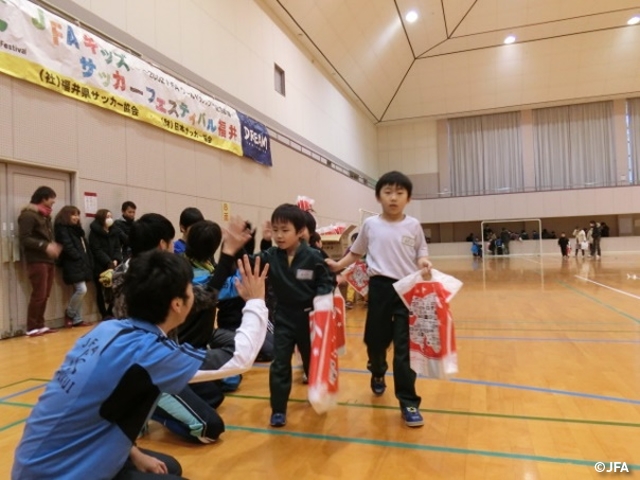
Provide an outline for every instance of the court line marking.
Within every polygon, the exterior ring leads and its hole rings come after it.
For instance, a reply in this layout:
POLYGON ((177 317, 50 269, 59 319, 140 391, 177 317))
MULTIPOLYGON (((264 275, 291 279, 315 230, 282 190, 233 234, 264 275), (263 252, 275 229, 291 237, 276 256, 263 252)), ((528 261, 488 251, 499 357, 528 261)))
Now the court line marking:
MULTIPOLYGON (((452 378, 446 381, 461 383, 516 389, 570 396, 599 400, 640 405, 640 400, 631 399, 578 392, 523 385, 511 384, 498 382, 458 378, 452 378)), ((339 368, 339 373, 351 373, 371 375, 371 373, 367 370, 347 368, 339 368)), ((257 364, 252 367, 263 369, 269 368, 269 365, 257 364)), ((417 378, 429 380, 431 378, 421 375, 417 375, 417 378)), ((393 372, 387 372, 385 376, 393 377, 393 372)), ((292 368, 299 370, 303 366, 293 366, 292 368)))
POLYGON ((0 426, 0 432, 7 430, 9 430, 8 429, 21 424, 27 421, 27 418, 24 419, 20 420, 19 420, 3 426, 0 426))
POLYGON ((531 320, 523 321, 501 320, 460 320, 456 319, 454 323, 459 324, 479 323, 482 324, 524 324, 547 325, 557 325, 561 326, 566 325, 628 325, 627 322, 610 322, 604 321, 582 322, 566 322, 558 320, 559 321, 529 321, 531 320))
POLYGON ((0 402, 6 401, 7 400, 30 392, 44 387, 46 385, 42 384, 44 385, 39 385, 32 387, 26 389, 6 396, 4 397, 0 397, 0 402))
POLYGON ((630 293, 623 290, 617 289, 613 287, 595 281, 588 278, 577 275, 574 277, 594 284, 599 286, 627 296, 631 297, 635 299, 640 300, 640 296, 635 295, 630 293))
MULTIPOLYGON (((473 455, 520 460, 568 464, 593 467, 598 460, 586 460, 523 454, 475 449, 467 449, 434 445, 402 442, 397 442, 357 437, 347 437, 282 430, 237 426, 229 425, 227 430, 282 436, 290 436, 299 438, 357 444, 403 449, 427 451, 456 454, 473 455)), ((628 470, 640 470, 640 465, 627 463, 628 470)))
MULTIPOLYGON (((525 337, 480 336, 460 336, 456 335, 456 340, 481 340, 504 341, 516 341, 549 342, 580 342, 603 343, 625 343, 636 344, 640 343, 640 340, 626 339, 604 339, 592 338, 594 339, 586 338, 561 338, 525 337)), ((346 336, 357 337, 363 338, 363 333, 347 333, 346 336)))
POLYGON ((9 406, 23 407, 30 408, 34 408, 36 404, 31 404, 18 402, 2 401, 0 401, 0 406, 4 405, 9 406))
POLYGON ((485 336, 481 337, 465 336, 456 336, 456 339, 465 340, 498 340, 505 341, 503 340, 524 341, 537 341, 560 342, 581 342, 604 343, 629 343, 636 344, 640 343, 640 340, 610 339, 605 339, 571 338, 567 339, 557 338, 524 337, 491 337, 485 336))
POLYGON ((581 295, 604 307, 613 311, 620 315, 633 321, 638 324, 640 324, 640 320, 604 302, 603 302, 596 298, 562 281, 557 281, 557 283, 572 291, 581 295))
MULTIPOLYGON (((520 415, 515 415, 481 412, 420 408, 419 410, 423 412, 436 414, 493 418, 513 420, 540 421, 552 422, 585 424, 605 426, 625 427, 640 428, 640 423, 619 422, 583 419, 568 419, 557 417, 543 417, 520 415)), ((337 402, 337 405, 345 407, 368 408, 398 411, 398 407, 394 406, 359 403, 337 402)), ((233 398, 248 399, 268 401, 270 397, 257 395, 227 394, 226 396, 233 398)), ((289 402, 300 403, 308 403, 308 399, 301 399, 289 398, 289 402)))
POLYGON ((4 389, 7 388, 24 383, 28 382, 32 379, 26 379, 18 381, 6 385, 0 386, 0 389, 4 389))
MULTIPOLYGON (((640 330, 609 330, 575 329, 554 329, 544 328, 540 329, 526 328, 479 328, 473 327, 471 328, 456 328, 456 331, 518 331, 525 332, 529 331, 534 332, 538 332, 542 331, 549 332, 587 332, 610 333, 640 333, 640 330)), ((454 324, 456 323, 454 320, 454 324)))

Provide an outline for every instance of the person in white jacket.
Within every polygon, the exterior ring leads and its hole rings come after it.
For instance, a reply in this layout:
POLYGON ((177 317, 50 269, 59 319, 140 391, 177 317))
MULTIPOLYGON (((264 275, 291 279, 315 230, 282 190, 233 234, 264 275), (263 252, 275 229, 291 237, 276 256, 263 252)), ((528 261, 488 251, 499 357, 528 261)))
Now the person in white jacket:
POLYGON ((172 479, 181 478, 181 467, 176 460, 168 456, 138 449, 134 443, 162 391, 176 394, 189 383, 213 380, 244 372, 250 368, 264 341, 267 324, 267 309, 264 302, 264 283, 268 267, 260 275, 260 260, 256 259, 253 271, 247 257, 238 265, 242 279, 236 282, 239 295, 246 300, 242 323, 235 336, 235 351, 224 358, 209 355, 207 350, 199 350, 187 345, 178 345, 167 337, 167 333, 183 323, 193 304, 192 269, 184 259, 169 252, 154 250, 142 254, 131 261, 122 286, 128 314, 128 319, 103 322, 77 341, 48 385, 28 418, 22 438, 16 450, 11 479, 18 480, 53 478, 130 479, 147 479, 151 473, 156 478, 172 479))
POLYGON ((572 234, 576 240, 575 251, 575 255, 577 258, 579 250, 580 252, 581 250, 583 258, 584 256, 586 247, 584 248, 587 241, 587 237, 584 230, 578 226, 576 226, 572 234))

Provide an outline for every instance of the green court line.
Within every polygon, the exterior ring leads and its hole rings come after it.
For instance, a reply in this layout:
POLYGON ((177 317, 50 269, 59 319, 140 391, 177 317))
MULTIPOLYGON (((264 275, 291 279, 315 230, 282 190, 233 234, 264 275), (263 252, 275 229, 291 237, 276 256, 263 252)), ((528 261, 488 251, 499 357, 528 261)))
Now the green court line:
POLYGON ((3 426, 0 426, 0 432, 4 431, 8 429, 26 422, 27 418, 24 419, 20 420, 19 420, 3 426))
POLYGON ((18 381, 2 386, 0 386, 0 389, 4 389, 7 388, 24 383, 25 383, 31 380, 32 379, 25 379, 23 380, 18 381))
MULTIPOLYGON (((283 436, 290 436, 298 438, 377 446, 392 448, 417 450, 457 454, 484 456, 498 458, 567 464, 593 467, 598 460, 587 460, 512 453, 496 451, 473 449, 467 449, 434 445, 387 441, 382 440, 351 437, 347 437, 281 430, 250 427, 232 426, 227 426, 228 430, 283 436)), ((640 465, 627 463, 628 470, 640 470, 640 465)))
MULTIPOLYGON (((450 410, 432 409, 420 408, 421 412, 449 415, 469 416, 495 418, 514 420, 524 420, 554 422, 584 424, 606 426, 625 427, 640 428, 640 423, 635 423, 619 422, 577 419, 568 419, 556 417, 545 417, 518 415, 501 414, 481 412, 469 412, 450 410)), ((362 408, 368 408, 390 410, 398 410, 398 407, 392 406, 368 404, 360 404, 344 402, 337 402, 339 406, 362 408)), ((268 400, 270 397, 263 396, 232 394, 227 394, 226 396, 235 398, 261 400, 268 400)), ((296 403, 307 403, 307 399, 298 399, 290 398, 289 401, 296 403)))
POLYGON ((0 401, 0 406, 4 405, 11 406, 24 407, 31 408, 35 407, 35 404, 22 403, 18 402, 4 401, 0 401))
POLYGON ((553 321, 521 321, 499 320, 461 320, 455 319, 456 326, 458 324, 523 324, 546 325, 608 325, 606 326, 615 325, 628 325, 627 322, 606 322, 601 321, 587 322, 575 322, 553 321))
POLYGON ((640 330, 608 330, 586 329, 552 329, 546 328, 540 329, 506 328, 478 328, 474 327, 470 328, 461 328, 457 327, 454 329, 458 332, 459 331, 525 331, 523 332, 529 331, 534 332, 538 331, 559 332, 586 332, 609 333, 640 333, 640 330))
POLYGON ((557 281, 557 283, 572 291, 593 301, 608 309, 620 314, 620 315, 633 321, 637 324, 640 324, 640 320, 602 301, 566 283, 561 281, 557 281))

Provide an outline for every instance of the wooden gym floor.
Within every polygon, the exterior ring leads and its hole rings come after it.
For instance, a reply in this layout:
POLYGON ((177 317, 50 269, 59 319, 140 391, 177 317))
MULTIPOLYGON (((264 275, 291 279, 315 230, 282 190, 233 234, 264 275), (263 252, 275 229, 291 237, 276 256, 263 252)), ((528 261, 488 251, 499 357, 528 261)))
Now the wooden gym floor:
MULTIPOLYGON (((640 254, 606 254, 601 260, 563 259, 559 256, 531 257, 496 257, 474 262, 471 258, 433 259, 436 268, 458 277, 466 284, 452 303, 457 335, 460 373, 452 381, 417 380, 426 426, 412 430, 402 424, 390 377, 386 394, 378 399, 370 393, 365 350, 361 340, 366 308, 361 304, 349 312, 348 354, 340 359, 340 405, 334 410, 320 417, 308 405, 299 367, 295 372, 286 428, 269 428, 268 366, 258 365, 245 375, 239 391, 227 397, 220 410, 228 429, 216 445, 188 445, 152 422, 149 434, 139 441, 139 445, 176 455, 189 479, 389 479, 569 479, 602 478, 594 469, 595 462, 625 462, 631 471, 640 469, 640 254)), ((84 332, 76 330, 35 338, 17 338, 0 342, 0 478, 9 478, 14 449, 21 435, 25 419, 73 341, 84 332)))

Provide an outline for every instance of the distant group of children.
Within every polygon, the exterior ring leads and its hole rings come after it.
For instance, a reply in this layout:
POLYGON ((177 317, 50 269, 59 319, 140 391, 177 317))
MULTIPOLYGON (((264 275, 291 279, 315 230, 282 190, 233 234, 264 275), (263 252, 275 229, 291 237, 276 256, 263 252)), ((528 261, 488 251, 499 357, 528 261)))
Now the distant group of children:
POLYGON ((291 359, 296 345, 301 355, 305 374, 309 374, 310 352, 309 314, 316 296, 333 292, 336 274, 366 254, 370 277, 368 310, 364 335, 373 395, 381 395, 386 391, 387 349, 393 344, 393 379, 402 417, 409 428, 424 425, 415 385, 416 375, 409 363, 409 312, 393 288, 394 282, 420 269, 424 275, 431 269, 426 241, 419 221, 403 212, 411 199, 412 183, 403 173, 393 171, 382 176, 376 184, 375 194, 383 213, 366 219, 349 252, 337 262, 323 255, 312 215, 289 203, 277 207, 263 230, 264 237, 259 254, 246 246, 256 236, 249 223, 235 218, 224 231, 194 210, 184 211, 179 224, 184 237, 173 244, 174 230, 169 220, 158 214, 147 214, 131 224, 127 237, 131 257, 113 271, 114 314, 122 320, 103 322, 76 342, 30 416, 15 457, 12 478, 126 478, 137 478, 134 473, 149 472, 164 478, 179 478, 180 468, 173 458, 139 450, 134 443, 150 413, 175 432, 201 441, 214 441, 224 429, 224 422, 214 416, 191 422, 198 416, 187 413, 215 410, 221 399, 216 382, 247 370, 265 344, 269 314, 264 300, 266 272, 273 303, 273 344, 269 380, 272 428, 285 426, 292 379, 291 359), (224 313, 229 329, 223 334, 213 327, 213 314, 225 300, 230 300, 224 313), (223 244, 219 262, 213 262, 214 252, 223 244), (175 249, 185 257, 168 253, 175 249))

